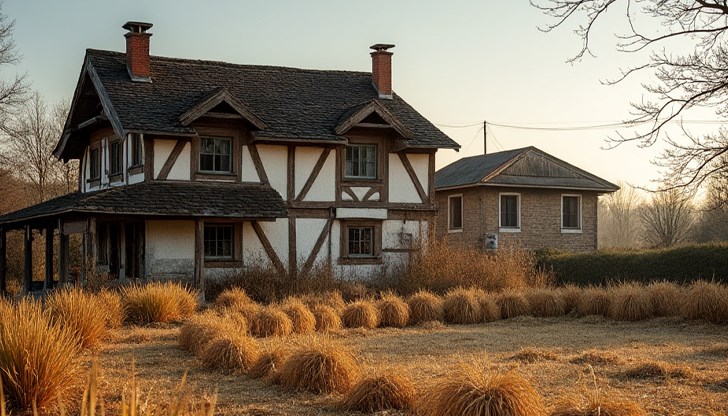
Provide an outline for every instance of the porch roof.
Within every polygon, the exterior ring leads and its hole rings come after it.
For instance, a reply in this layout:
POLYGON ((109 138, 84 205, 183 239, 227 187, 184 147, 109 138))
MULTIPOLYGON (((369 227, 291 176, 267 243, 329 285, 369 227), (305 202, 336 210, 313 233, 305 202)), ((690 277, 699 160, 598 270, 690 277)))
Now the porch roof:
POLYGON ((114 187, 91 193, 76 192, 43 202, 5 215, 0 217, 0 226, 4 225, 13 228, 21 224, 71 213, 102 214, 139 216, 206 217, 254 219, 270 219, 286 217, 287 212, 282 199, 278 192, 266 185, 255 185, 235 183, 175 182, 150 181, 132 185, 114 187))

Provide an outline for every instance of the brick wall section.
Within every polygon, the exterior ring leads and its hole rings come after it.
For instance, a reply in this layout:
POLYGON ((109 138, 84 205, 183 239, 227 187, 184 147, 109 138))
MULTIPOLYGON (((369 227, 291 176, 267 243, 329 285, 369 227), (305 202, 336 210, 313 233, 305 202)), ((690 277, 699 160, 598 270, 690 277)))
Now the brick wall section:
POLYGON ((388 95, 392 95, 392 76, 391 65, 392 53, 385 51, 375 51, 370 54, 372 58, 372 74, 373 82, 380 94, 388 95))
POLYGON ((482 247, 482 237, 487 233, 498 233, 499 245, 517 244, 528 249, 552 248, 568 251, 592 251, 597 249, 597 200, 598 196, 596 192, 535 189, 483 187, 475 187, 456 190, 436 191, 436 203, 439 209, 436 224, 437 237, 447 237, 451 242, 482 247), (521 232, 503 232, 499 230, 499 196, 500 192, 521 193, 521 232), (564 194, 582 195, 582 233, 561 233, 561 196, 564 194), (463 194, 463 230, 459 232, 448 232, 448 196, 463 194))

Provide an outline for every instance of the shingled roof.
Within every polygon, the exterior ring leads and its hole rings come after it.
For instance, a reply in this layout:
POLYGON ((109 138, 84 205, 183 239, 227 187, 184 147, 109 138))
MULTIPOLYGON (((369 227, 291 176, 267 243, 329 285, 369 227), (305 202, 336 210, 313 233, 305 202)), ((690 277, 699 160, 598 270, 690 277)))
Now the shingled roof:
POLYGON ((435 175, 435 190, 452 189, 473 186, 492 186, 525 187, 583 190, 588 190, 602 192, 613 192, 619 190, 618 186, 533 147, 522 148, 494 153, 463 158, 437 171, 435 175))
POLYGON ((271 219, 285 217, 287 213, 281 196, 269 186, 253 185, 233 183, 187 182, 150 181, 126 186, 115 187, 91 193, 78 192, 59 197, 0 217, 0 225, 11 225, 38 218, 74 213, 84 213, 173 217, 203 217, 253 219, 271 219))
POLYGON ((373 85, 371 73, 365 72, 302 69, 271 66, 241 65, 212 61, 190 60, 150 56, 151 82, 133 82, 128 74, 125 53, 88 49, 84 67, 93 81, 113 125, 124 130, 116 133, 139 132, 190 135, 195 130, 182 124, 180 117, 206 97, 223 88, 264 123, 265 128, 254 132, 254 136, 259 138, 346 142, 346 138, 334 132, 342 116, 374 100, 385 107, 412 135, 406 142, 411 147, 460 148, 460 146, 432 124, 395 93, 392 99, 381 99, 373 85))

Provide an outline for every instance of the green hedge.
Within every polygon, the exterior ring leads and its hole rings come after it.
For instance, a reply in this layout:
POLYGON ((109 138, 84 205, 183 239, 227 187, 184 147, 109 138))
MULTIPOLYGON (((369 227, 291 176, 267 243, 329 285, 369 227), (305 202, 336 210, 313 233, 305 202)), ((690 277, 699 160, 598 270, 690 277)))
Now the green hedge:
POLYGON ((542 251, 538 253, 539 265, 554 273, 558 284, 573 283, 581 285, 600 284, 617 281, 632 281, 649 282, 655 280, 667 280, 679 283, 684 283, 699 279, 722 281, 728 284, 728 243, 696 245, 665 249, 635 250, 616 251, 606 250, 590 253, 565 253, 550 251, 542 251))

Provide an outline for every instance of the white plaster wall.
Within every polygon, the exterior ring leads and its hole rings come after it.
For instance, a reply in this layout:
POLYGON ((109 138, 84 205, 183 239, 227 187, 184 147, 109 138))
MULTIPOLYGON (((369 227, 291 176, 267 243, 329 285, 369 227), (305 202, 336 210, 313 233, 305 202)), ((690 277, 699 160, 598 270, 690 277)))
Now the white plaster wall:
POLYGON ((386 219, 388 215, 387 209, 383 208, 336 208, 336 218, 350 218, 373 219, 386 219))
POLYGON ((397 203, 422 203, 421 199, 415 187, 397 154, 389 154, 389 201, 397 203))
POLYGON ((172 152, 176 144, 177 140, 172 140, 154 139, 154 179, 158 178, 160 172, 163 166, 172 152))
POLYGON ((312 186, 304 199, 306 201, 334 201, 336 198, 336 188, 335 184, 336 170, 336 151, 331 151, 327 159, 312 186))
POLYGON ((242 164, 241 171, 242 173, 241 178, 242 182, 254 182, 259 183, 260 179, 258 175, 248 146, 247 145, 242 147, 242 164))
POLYGON ((295 151, 295 194, 298 195, 308 179, 318 159, 324 150, 324 148, 299 146, 295 151))
POLYGON ((382 230, 383 234, 382 239, 382 245, 383 249, 393 249, 410 248, 403 245, 401 235, 405 233, 411 234, 414 241, 422 236, 427 234, 427 229, 428 225, 427 221, 419 221, 387 220, 383 222, 382 230))
POLYGON ((372 187, 351 187, 352 192, 356 195, 359 201, 363 201, 363 199, 366 194, 371 188, 372 187))
POLYGON ((172 180, 190 180, 191 178, 190 174, 191 168, 191 143, 187 142, 182 151, 179 155, 168 175, 167 179, 172 180))
MULTIPOLYGON (((327 219, 312 219, 298 218, 296 221, 296 243, 297 257, 299 261, 299 268, 308 259, 323 229, 325 228, 328 221, 327 219)), ((317 261, 325 261, 327 258, 327 242, 324 242, 316 258, 317 261)))
POLYGON ((429 195, 429 154, 408 154, 406 155, 410 162, 416 175, 420 182, 425 192, 425 194, 429 195))
MULTIPOLYGON (((264 233, 286 269, 288 266, 288 219, 278 219, 274 222, 259 222, 264 233)), ((270 265, 270 262, 264 248, 250 222, 245 221, 243 225, 243 252, 244 264, 250 264, 260 259, 270 265)))
POLYGON ((270 182, 272 188, 279 192, 283 199, 287 200, 287 152, 288 148, 284 146, 266 145, 259 145, 257 148, 264 168, 270 182))
POLYGON ((194 272, 194 237, 195 233, 193 221, 147 221, 145 225, 146 233, 145 251, 146 259, 146 273, 151 275, 164 276, 178 275, 191 276, 194 272))
POLYGON ((140 174, 129 175, 128 180, 129 185, 139 183, 144 181, 144 174, 142 173, 138 173, 140 174))

